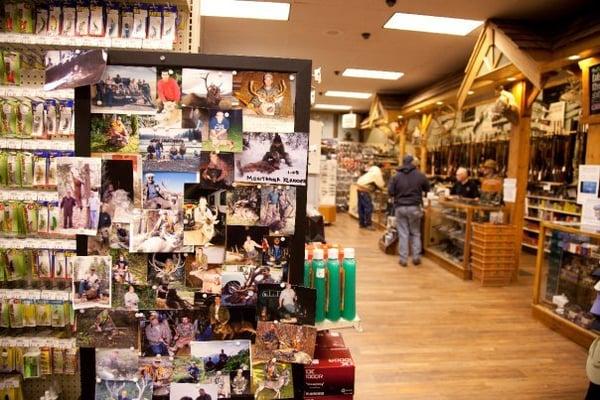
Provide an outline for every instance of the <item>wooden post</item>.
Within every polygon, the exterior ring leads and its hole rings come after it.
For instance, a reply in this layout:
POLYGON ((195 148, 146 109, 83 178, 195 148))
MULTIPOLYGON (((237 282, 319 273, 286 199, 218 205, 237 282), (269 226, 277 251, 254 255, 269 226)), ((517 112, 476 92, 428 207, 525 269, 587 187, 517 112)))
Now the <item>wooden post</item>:
POLYGON ((418 155, 420 163, 420 170, 426 174, 427 168, 427 148, 428 134, 429 128, 431 124, 432 118, 432 114, 423 114, 421 120, 419 128, 421 133, 420 154, 418 155))
POLYGON ((402 163, 403 157, 405 156, 406 152, 406 134, 408 123, 407 121, 401 121, 397 130, 397 134, 399 135, 399 154, 398 152, 399 157, 398 160, 400 166, 402 163))
POLYGON ((521 245, 523 231, 525 207, 525 203, 527 188, 529 164, 531 125, 531 109, 527 103, 527 93, 530 87, 526 81, 520 81, 513 86, 512 91, 519 109, 520 118, 518 124, 512 126, 509 144, 509 156, 507 173, 507 177, 516 179, 516 196, 515 201, 510 208, 510 221, 515 230, 515 258, 516 262, 515 269, 515 279, 518 275, 518 271, 520 263, 521 245))

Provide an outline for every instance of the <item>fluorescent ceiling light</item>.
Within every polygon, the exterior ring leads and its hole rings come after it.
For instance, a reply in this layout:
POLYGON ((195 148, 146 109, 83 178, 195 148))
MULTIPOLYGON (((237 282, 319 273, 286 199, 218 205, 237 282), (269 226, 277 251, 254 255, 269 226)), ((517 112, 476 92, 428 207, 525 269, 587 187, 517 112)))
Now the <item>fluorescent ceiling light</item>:
POLYGON ((352 109, 352 106, 346 105, 323 104, 316 104, 313 108, 317 109, 326 110, 347 111, 352 109))
POLYGON ((362 69, 350 68, 346 68, 342 74, 342 76, 348 77, 363 78, 375 79, 392 80, 396 80, 400 78, 404 75, 402 72, 386 71, 374 70, 362 69))
POLYGON ((352 98, 355 99, 367 99, 371 97, 371 93, 363 92, 342 91, 328 90, 324 93, 325 96, 330 97, 352 98))
POLYGON ((568 56, 567 59, 573 61, 578 60, 582 57, 578 55, 570 55, 572 56, 568 56))
POLYGON ((396 13, 385 23, 384 28, 423 32, 465 36, 481 25, 484 21, 478 20, 464 19, 413 14, 401 13, 396 13))
POLYGON ((210 17, 244 18, 247 19, 256 19, 277 20, 284 21, 289 19, 290 8, 290 4, 284 3, 238 0, 202 0, 200 3, 200 15, 210 17))

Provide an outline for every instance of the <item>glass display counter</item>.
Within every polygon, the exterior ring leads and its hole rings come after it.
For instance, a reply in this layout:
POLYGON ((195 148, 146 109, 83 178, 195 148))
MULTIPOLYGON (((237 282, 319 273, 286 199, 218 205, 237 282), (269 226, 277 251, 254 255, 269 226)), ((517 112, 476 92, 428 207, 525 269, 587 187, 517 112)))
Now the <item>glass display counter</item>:
POLYGON ((425 254, 436 261, 443 267, 462 279, 471 279, 470 256, 471 236, 474 223, 487 223, 500 217, 503 221, 506 214, 498 212, 503 211, 503 207, 486 206, 475 203, 465 203, 458 201, 440 199, 431 201, 426 208, 426 214, 424 232, 424 248, 425 254))
POLYGON ((600 233, 583 230, 579 225, 566 226, 543 221, 540 230, 540 240, 538 245, 534 286, 533 315, 550 327, 579 344, 587 348, 600 333, 600 243, 600 233))

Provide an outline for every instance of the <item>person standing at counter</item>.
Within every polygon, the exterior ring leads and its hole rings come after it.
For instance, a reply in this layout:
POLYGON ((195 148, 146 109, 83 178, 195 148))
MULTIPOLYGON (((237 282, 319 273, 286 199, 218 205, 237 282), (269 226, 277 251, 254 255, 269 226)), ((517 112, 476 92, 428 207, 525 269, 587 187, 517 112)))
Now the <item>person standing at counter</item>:
POLYGON ((412 247, 412 255, 413 265, 418 266, 421 262, 421 221, 423 216, 422 203, 422 194, 430 191, 430 184, 425 175, 415 167, 412 155, 405 155, 402 166, 397 170, 397 174, 390 180, 388 188, 388 193, 390 197, 394 199, 395 215, 399 239, 399 253, 400 257, 399 264, 406 268, 409 252, 409 241, 411 241, 412 247))
POLYGON ((373 230, 372 222, 373 204, 371 194, 376 188, 383 189, 385 185, 381 169, 376 165, 372 165, 365 174, 359 177, 356 184, 357 188, 358 204, 359 226, 366 229, 373 230))
POLYGON ((463 167, 459 167, 456 173, 456 181, 452 187, 450 191, 450 195, 453 196, 471 199, 479 198, 479 186, 477 181, 470 178, 467 169, 463 167))

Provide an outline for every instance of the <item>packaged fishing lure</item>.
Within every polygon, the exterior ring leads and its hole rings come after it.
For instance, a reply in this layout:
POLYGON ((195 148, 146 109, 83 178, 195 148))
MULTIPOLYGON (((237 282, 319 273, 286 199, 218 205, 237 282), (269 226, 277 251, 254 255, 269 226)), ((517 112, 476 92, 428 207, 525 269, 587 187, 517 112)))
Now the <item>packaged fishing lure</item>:
POLYGON ((36 151, 34 154, 34 161, 33 182, 33 186, 39 188, 44 188, 47 184, 47 171, 48 157, 48 153, 44 151, 36 151))
POLYGON ((62 8, 59 2, 55 2, 50 4, 49 9, 48 23, 48 27, 47 34, 50 36, 56 36, 60 35, 61 31, 61 20, 62 8))
POLYGON ((76 256, 77 256, 75 252, 71 251, 65 251, 66 263, 65 279, 69 280, 72 279, 73 275, 74 267, 74 261, 76 256))
POLYGON ((27 152, 23 152, 19 154, 23 155, 22 156, 22 178, 21 187, 26 188, 33 187, 34 171, 34 167, 35 157, 33 153, 27 152))
POLYGON ((44 201, 38 201, 37 208, 38 206, 38 228, 37 232, 38 236, 43 237, 48 237, 48 202, 44 201))
POLYGON ((77 347, 75 347, 74 341, 65 351, 64 356, 64 374, 70 375, 74 375, 78 369, 78 360, 79 360, 77 347))
POLYGON ((58 344, 55 344, 52 348, 52 374, 64 374, 64 354, 65 350, 61 347, 58 347, 58 344))
POLYGON ((48 26, 49 10, 47 5, 36 5, 36 15, 35 34, 40 35, 46 35, 48 31, 48 26))
POLYGON ((10 328, 10 305, 9 301, 8 290, 4 289, 0 289, 0 328, 10 328))
POLYGON ((45 120, 44 115, 45 107, 45 103, 43 100, 35 99, 31 101, 32 117, 32 123, 31 136, 36 139, 43 139, 45 136, 45 126, 44 124, 45 120))
POLYGON ((23 328, 24 324, 24 309, 22 301, 22 294, 20 290, 12 290, 11 293, 12 297, 9 301, 9 323, 11 328, 23 328))
POLYGON ((95 1, 90 4, 90 18, 89 35, 99 37, 104 36, 105 23, 104 22, 104 9, 100 2, 95 1))
POLYGON ((4 79, 4 84, 9 85, 21 85, 21 57, 20 53, 16 52, 7 51, 3 51, 4 79))
POLYGON ((27 228, 26 213, 24 203, 20 201, 12 201, 10 204, 10 215, 12 223, 12 229, 9 236, 12 236, 21 238, 26 236, 27 232, 27 228))
POLYGON ((8 33, 13 32, 18 32, 18 30, 16 21, 17 19, 16 4, 11 2, 7 2, 4 6, 3 30, 3 31, 8 33))
POLYGON ((30 290, 24 292, 25 294, 22 299, 23 307, 23 323, 24 327, 37 327, 37 309, 36 304, 40 294, 39 290, 30 290))
POLYGON ((53 256, 53 275, 54 279, 66 279, 66 272, 67 260, 65 251, 59 250, 55 250, 53 256))
POLYGON ((40 352, 40 375, 52 375, 52 348, 48 344, 48 339, 45 340, 46 343, 39 348, 40 352))
POLYGON ((176 39, 177 17, 177 6, 163 6, 162 15, 163 15, 162 22, 163 23, 162 30, 162 40, 168 43, 174 43, 176 39))
POLYGON ((107 5, 106 6, 106 20, 105 37, 112 38, 118 38, 120 34, 119 24, 120 18, 120 7, 116 4, 112 3, 107 5))
POLYGON ((14 107, 14 101, 8 100, 3 100, 1 104, 2 110, 2 136, 8 137, 12 137, 16 136, 17 126, 16 128, 17 118, 14 107))
POLYGON ((28 99, 21 99, 17 101, 15 109, 16 113, 16 136, 22 138, 28 138, 32 136, 33 117, 32 106, 32 102, 28 99))
POLYGON ((21 165, 19 160, 18 153, 14 152, 9 152, 7 156, 7 171, 8 187, 17 188, 21 186, 22 179, 21 170, 21 165))
POLYGON ((52 317, 51 324, 52 327, 65 327, 67 318, 66 319, 64 300, 57 293, 54 299, 49 301, 52 308, 51 319, 52 317))
POLYGON ((148 39, 157 40, 161 40, 162 28, 162 6, 154 5, 150 5, 148 12, 148 39))
POLYGON ((6 280, 6 251, 2 249, 0 249, 0 284, 2 284, 3 285, 6 280))
POLYGON ((123 5, 121 9, 121 33, 120 38, 128 38, 132 37, 133 28, 134 20, 134 14, 133 7, 128 5, 123 5))
POLYGON ((44 327, 51 326, 51 318, 52 308, 47 297, 46 291, 42 291, 41 298, 37 301, 36 308, 36 318, 37 326, 44 327))
POLYGON ((0 151, 0 187, 4 187, 8 186, 8 159, 9 155, 7 151, 1 150, 0 151))
POLYGON ((58 236, 58 232, 60 219, 60 210, 58 201, 48 202, 48 221, 49 223, 48 234, 50 237, 54 237, 58 236))
POLYGON ((71 137, 74 133, 74 121, 73 114, 74 102, 71 98, 70 100, 60 100, 60 115, 58 127, 58 134, 63 137, 71 137))
POLYGON ((56 184, 57 172, 57 157, 61 157, 62 153, 58 151, 52 151, 48 152, 47 175, 46 183, 47 187, 52 188, 56 187, 57 183, 56 184))
POLYGON ((135 38, 144 39, 147 37, 148 11, 148 6, 144 4, 140 4, 135 6, 133 12, 133 28, 132 37, 135 38))
POLYGON ((45 104, 45 129, 46 137, 51 139, 58 133, 59 113, 58 107, 59 105, 58 101, 54 99, 46 99, 45 104))
POLYGON ((40 371, 40 357, 41 357, 39 349, 30 349, 24 354, 23 359, 23 379, 29 379, 38 378, 41 376, 40 371))
POLYGON ((77 12, 76 19, 77 23, 76 25, 77 27, 76 32, 77 36, 89 36, 90 16, 90 12, 89 3, 86 1, 82 1, 77 4, 76 8, 77 12))
POLYGON ((6 201, 0 201, 0 236, 6 236, 7 232, 9 229, 8 225, 9 209, 9 203, 6 201))
POLYGON ((37 275, 38 279, 52 279, 52 262, 51 251, 46 249, 37 250, 36 259, 37 275))
POLYGON ((17 3, 16 13, 18 24, 17 33, 33 33, 34 29, 33 24, 34 21, 33 16, 33 4, 24 1, 17 3))
POLYGON ((61 32, 63 36, 74 37, 76 34, 77 10, 73 3, 68 3, 62 6, 62 30, 61 32))

